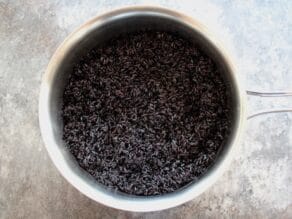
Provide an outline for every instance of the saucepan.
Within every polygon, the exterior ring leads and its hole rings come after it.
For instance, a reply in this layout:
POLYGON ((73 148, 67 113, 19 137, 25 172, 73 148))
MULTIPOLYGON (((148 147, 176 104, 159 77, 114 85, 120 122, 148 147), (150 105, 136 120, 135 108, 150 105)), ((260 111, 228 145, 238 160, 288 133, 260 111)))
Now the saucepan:
POLYGON ((193 19, 179 12, 157 7, 128 7, 110 12, 94 18, 86 23, 66 38, 57 50, 49 63, 46 71, 42 80, 39 101, 39 122, 43 140, 50 157, 59 171, 67 180, 71 184, 79 191, 95 201, 114 208, 131 211, 145 212, 161 210, 177 206, 187 202, 197 197, 214 183, 222 174, 228 168, 240 141, 240 137, 244 130, 246 120, 255 116, 267 113, 275 112, 292 111, 292 109, 285 109, 266 111, 260 112, 250 116, 246 116, 246 94, 264 96, 276 96, 291 95, 291 93, 261 93, 249 91, 247 93, 242 87, 242 83, 238 77, 232 58, 228 55, 224 49, 206 28, 193 19), (114 192, 99 184, 88 174, 83 170, 79 166, 66 147, 62 139, 62 129, 63 125, 60 113, 62 104, 62 96, 64 88, 73 65, 80 57, 94 47, 119 34, 136 31, 142 28, 164 31, 174 31, 189 39, 197 43, 205 53, 212 57, 224 74, 224 78, 231 87, 232 115, 232 130, 217 158, 214 165, 197 181, 192 183, 177 191, 169 194, 154 196, 137 196, 114 192))

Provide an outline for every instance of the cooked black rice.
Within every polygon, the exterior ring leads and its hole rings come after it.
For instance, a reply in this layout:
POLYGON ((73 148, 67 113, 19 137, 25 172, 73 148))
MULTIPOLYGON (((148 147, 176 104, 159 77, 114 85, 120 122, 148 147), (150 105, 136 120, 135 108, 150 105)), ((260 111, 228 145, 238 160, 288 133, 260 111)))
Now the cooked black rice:
POLYGON ((174 34, 163 32, 143 31, 116 38, 92 50, 75 65, 64 92, 62 114, 64 125, 63 139, 81 167, 93 176, 99 183, 116 190, 130 194, 145 196, 162 194, 172 192, 199 178, 214 162, 223 142, 228 136, 230 125, 231 104, 228 95, 228 88, 214 62, 197 47, 185 39, 174 34))

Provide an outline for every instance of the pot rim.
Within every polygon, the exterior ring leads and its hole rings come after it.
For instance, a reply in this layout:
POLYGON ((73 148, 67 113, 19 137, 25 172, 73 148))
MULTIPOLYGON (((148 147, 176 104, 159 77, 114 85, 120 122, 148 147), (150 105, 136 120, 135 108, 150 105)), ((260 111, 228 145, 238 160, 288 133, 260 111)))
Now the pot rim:
POLYGON ((233 157, 236 147, 238 144, 245 125, 246 115, 245 93, 239 81, 238 75, 236 75, 236 70, 230 57, 218 42, 208 31, 205 27, 192 18, 173 10, 155 6, 130 6, 118 9, 102 14, 91 19, 68 36, 58 48, 51 59, 44 75, 42 79, 41 88, 39 99, 39 121, 41 133, 43 139, 47 150, 52 161, 64 178, 78 190, 93 200, 107 206, 122 210, 137 212, 146 212, 162 210, 177 206, 187 202, 198 196, 212 185, 222 174, 229 165, 233 157), (233 78, 238 100, 238 121, 236 126, 233 131, 234 134, 230 142, 231 146, 220 161, 219 164, 206 174, 199 180, 180 191, 158 196, 148 196, 144 197, 134 196, 124 196, 120 195, 100 189, 95 182, 87 181, 78 175, 69 166, 64 158, 61 150, 54 138, 53 130, 54 126, 50 120, 49 104, 50 92, 53 86, 53 79, 57 72, 57 67, 65 57, 66 53, 71 46, 78 40, 82 38, 89 30, 94 30, 104 23, 111 19, 128 15, 142 14, 155 14, 176 19, 199 32, 221 53, 233 74, 233 78))

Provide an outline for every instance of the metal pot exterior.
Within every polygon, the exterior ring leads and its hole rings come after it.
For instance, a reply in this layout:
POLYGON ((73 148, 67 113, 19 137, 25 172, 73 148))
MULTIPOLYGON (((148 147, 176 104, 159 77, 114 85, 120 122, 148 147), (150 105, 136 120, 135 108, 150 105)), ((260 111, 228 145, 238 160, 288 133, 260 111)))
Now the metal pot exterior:
POLYGON ((177 206, 193 199, 199 195, 215 182, 218 178, 228 167, 239 142, 246 118, 245 115, 245 94, 240 86, 239 80, 231 60, 222 47, 220 47, 216 39, 201 25, 189 17, 177 12, 162 8, 156 7, 144 7, 129 7, 113 11, 94 18, 86 23, 65 39, 53 56, 42 79, 41 90, 39 100, 39 120, 41 132, 46 148, 52 160, 59 171, 67 180, 71 184, 82 193, 94 200, 100 203, 117 209, 140 212, 145 212, 161 210, 177 206), (62 96, 64 87, 73 64, 76 59, 87 52, 93 46, 103 42, 114 35, 125 32, 133 31, 144 27, 151 28, 155 30, 166 30, 178 32, 192 40, 198 42, 207 53, 213 57, 226 73, 226 79, 232 90, 233 112, 233 119, 232 132, 229 138, 226 142, 215 163, 208 171, 207 173, 198 180, 173 193, 157 196, 134 196, 111 191, 95 182, 95 180, 79 167, 72 155, 68 152, 62 139, 62 121, 60 117, 60 109, 62 102, 62 96))

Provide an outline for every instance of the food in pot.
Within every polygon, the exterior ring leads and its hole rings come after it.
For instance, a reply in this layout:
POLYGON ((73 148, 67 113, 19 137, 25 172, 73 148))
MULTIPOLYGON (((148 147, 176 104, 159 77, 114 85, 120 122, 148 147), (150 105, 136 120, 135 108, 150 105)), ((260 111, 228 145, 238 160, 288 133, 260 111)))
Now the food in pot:
POLYGON ((95 178, 97 182, 117 191, 140 196, 158 195, 173 192, 196 180, 205 173, 214 163, 230 132, 231 120, 231 105, 229 88, 213 60, 204 53, 197 45, 174 33, 145 30, 133 33, 121 35, 94 48, 77 62, 74 67, 64 91, 63 98, 62 116, 64 125, 63 130, 63 138, 68 148, 82 168, 95 178))

